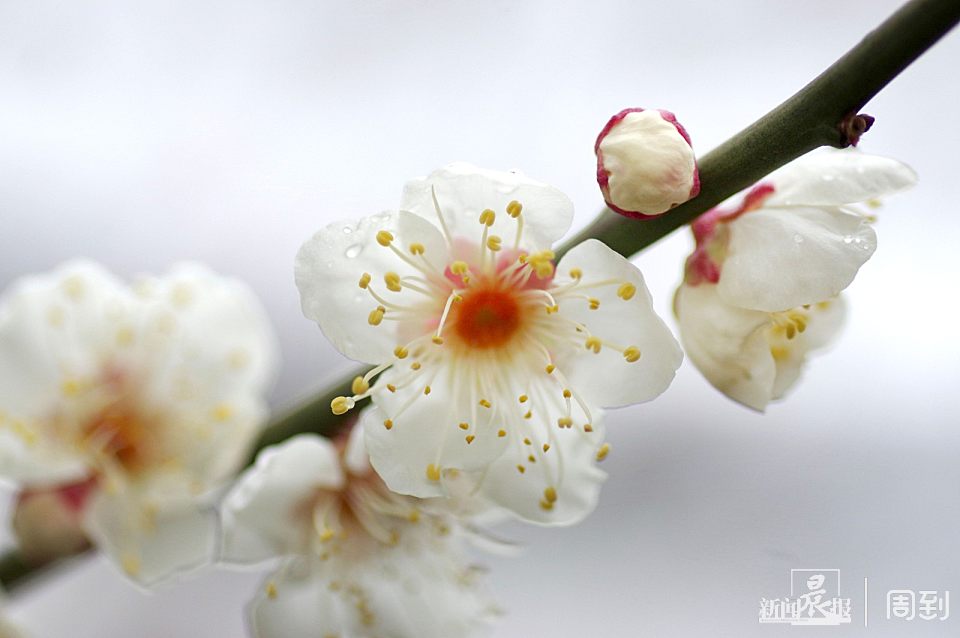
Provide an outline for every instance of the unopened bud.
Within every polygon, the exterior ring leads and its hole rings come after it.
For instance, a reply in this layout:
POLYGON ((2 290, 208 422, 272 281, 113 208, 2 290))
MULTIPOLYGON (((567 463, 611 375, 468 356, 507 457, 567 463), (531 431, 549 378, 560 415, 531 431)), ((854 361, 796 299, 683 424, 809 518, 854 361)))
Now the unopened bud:
POLYGON ((620 112, 611 118, 599 135, 595 147, 597 158, 597 178, 605 201, 612 210, 630 217, 641 218, 659 215, 697 195, 700 188, 695 156, 688 135, 672 113, 667 111, 632 108, 620 112))

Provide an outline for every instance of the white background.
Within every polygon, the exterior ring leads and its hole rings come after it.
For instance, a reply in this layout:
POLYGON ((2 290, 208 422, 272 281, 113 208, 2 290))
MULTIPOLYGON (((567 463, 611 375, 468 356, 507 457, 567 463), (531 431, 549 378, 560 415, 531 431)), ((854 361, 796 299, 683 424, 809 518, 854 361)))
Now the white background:
MULTIPOLYGON (((593 138, 611 114, 627 106, 666 108, 676 112, 701 154, 743 128, 812 78, 899 5, 892 0, 672 2, 367 1, 71 2, 0 0, 0 285, 81 254, 100 260, 122 275, 161 271, 178 259, 198 259, 249 282, 264 301, 280 333, 285 364, 272 400, 283 407, 349 366, 301 315, 292 276, 292 256, 307 237, 326 223, 395 207, 404 181, 457 159, 493 168, 518 168, 569 193, 578 207, 577 226, 585 225, 602 203, 594 181, 593 138)), ((854 598, 854 625, 818 631, 833 636, 960 636, 960 561, 956 541, 959 516, 960 308, 957 298, 960 188, 956 170, 959 34, 951 34, 864 109, 879 118, 861 148, 911 163, 922 179, 917 190, 890 199, 879 213, 880 248, 849 291, 851 317, 839 345, 813 361, 797 391, 762 417, 725 400, 686 362, 671 389, 656 402, 611 413, 609 479, 594 517, 574 529, 510 528, 502 532, 529 545, 520 558, 484 559, 506 613, 494 635, 504 637, 663 636, 795 636, 810 630, 757 624, 758 599, 789 594, 789 568, 840 568, 842 594, 854 598), (954 617, 943 623, 898 624, 883 619, 882 595, 889 588, 955 590, 954 617), (862 627, 864 576, 871 578, 870 628, 862 627)), ((259 576, 214 572, 150 596, 128 586, 110 566, 95 558, 14 598, 10 612, 37 637, 235 638, 244 634, 242 608, 259 576)), ((638 259, 665 317, 690 240, 679 232, 638 259)))

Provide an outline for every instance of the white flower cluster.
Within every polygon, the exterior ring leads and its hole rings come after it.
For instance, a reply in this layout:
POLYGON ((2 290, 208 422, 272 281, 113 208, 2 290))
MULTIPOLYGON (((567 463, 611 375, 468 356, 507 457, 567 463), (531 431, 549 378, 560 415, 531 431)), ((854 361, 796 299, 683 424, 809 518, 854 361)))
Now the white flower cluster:
MULTIPOLYGON (((500 612, 466 550, 473 540, 487 540, 473 523, 505 514, 540 525, 570 525, 591 513, 606 475, 597 466, 611 449, 604 441, 604 409, 648 401, 666 391, 683 359, 680 346, 655 312, 641 272, 629 261, 595 239, 582 242, 557 259, 552 247, 573 221, 573 205, 560 191, 521 175, 455 164, 407 184, 398 210, 324 228, 303 245, 295 261, 303 310, 345 356, 371 365, 330 407, 339 416, 371 400, 336 438, 301 434, 262 452, 221 497, 219 536, 214 495, 239 473, 267 416, 265 397, 275 366, 275 339, 263 312, 245 286, 192 264, 128 287, 91 262, 78 262, 18 282, 0 301, 0 475, 21 485, 14 523, 24 557, 40 562, 94 545, 111 556, 130 578, 145 585, 214 560, 233 565, 270 564, 272 571, 251 607, 251 629, 260 638, 313 636, 455 638, 482 632, 500 612)), ((839 296, 876 248, 871 219, 854 206, 911 186, 915 175, 897 161, 840 151, 798 160, 751 190, 739 207, 709 211, 692 225, 696 243, 674 302, 685 352, 713 385, 735 400, 760 411, 795 383, 807 352, 827 343, 842 323, 843 303, 839 296)), ((684 130, 668 112, 628 109, 611 120, 598 142, 598 175, 610 206, 633 216, 657 215, 698 192, 696 165, 684 130)))

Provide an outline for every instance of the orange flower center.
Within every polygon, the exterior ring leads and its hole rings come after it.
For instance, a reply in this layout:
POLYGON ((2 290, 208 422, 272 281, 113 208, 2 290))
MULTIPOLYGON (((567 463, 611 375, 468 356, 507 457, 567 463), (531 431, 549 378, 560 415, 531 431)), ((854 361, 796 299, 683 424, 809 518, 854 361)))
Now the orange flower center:
POLYGON ((503 346, 513 338, 521 326, 521 307, 512 291, 496 287, 474 288, 464 293, 462 300, 453 306, 453 330, 461 341, 473 349, 489 349, 503 346))

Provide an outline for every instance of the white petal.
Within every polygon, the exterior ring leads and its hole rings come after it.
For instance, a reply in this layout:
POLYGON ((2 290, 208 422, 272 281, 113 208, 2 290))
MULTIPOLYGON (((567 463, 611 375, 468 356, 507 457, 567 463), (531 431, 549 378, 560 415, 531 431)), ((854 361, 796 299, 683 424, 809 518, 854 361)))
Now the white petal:
POLYGON ((122 490, 112 495, 101 489, 94 497, 86 516, 87 529, 98 548, 106 553, 132 579, 145 586, 152 585, 176 573, 194 569, 212 562, 216 535, 216 518, 212 509, 186 499, 177 499, 167 503, 155 504, 135 491, 122 490))
POLYGON ((586 289, 586 293, 601 301, 598 310, 590 310, 584 299, 561 300, 559 315, 585 325, 592 335, 623 347, 636 346, 642 354, 638 361, 629 364, 616 349, 605 347, 597 354, 584 348, 560 354, 557 365, 569 379, 572 388, 593 404, 608 407, 651 400, 663 392, 670 384, 682 360, 682 351, 670 331, 653 310, 650 295, 638 268, 598 240, 587 240, 572 249, 560 262, 557 271, 565 273, 574 268, 582 269, 584 281, 612 279, 635 286, 637 292, 630 300, 624 300, 617 296, 618 285, 586 289))
MULTIPOLYGON (((390 489, 396 492, 421 497, 445 495, 443 482, 429 479, 427 470, 430 465, 444 471, 457 470, 470 472, 483 469, 505 449, 506 439, 495 435, 502 422, 499 410, 500 402, 494 399, 494 409, 477 406, 478 399, 460 384, 465 375, 462 371, 443 369, 430 381, 431 393, 423 396, 421 385, 412 385, 395 393, 381 392, 374 396, 375 409, 365 411, 363 418, 366 445, 372 465, 390 489), (397 416, 401 408, 412 397, 416 397, 410 406, 397 416), (383 422, 389 418, 394 423, 388 431, 383 422), (460 429, 459 423, 468 423, 471 429, 467 431, 460 429), (471 432, 476 437, 469 444, 465 439, 471 432)), ((398 373, 391 369, 378 379, 378 385, 394 382, 398 373)))
POLYGON ((297 506, 308 500, 317 488, 338 489, 343 485, 344 479, 337 453, 330 441, 318 436, 305 434, 293 437, 283 443, 266 449, 258 455, 255 465, 243 473, 222 503, 221 510, 223 529, 222 559, 229 562, 242 563, 256 562, 280 555, 304 551, 311 521, 305 518, 306 528, 294 516, 297 506))
POLYGON ((688 357, 712 385, 732 399, 757 410, 763 410, 772 397, 776 369, 765 332, 769 325, 769 314, 736 307, 725 303, 717 293, 716 286, 708 284, 689 286, 684 284, 678 289, 675 300, 675 308, 685 351, 688 357))
MULTIPOLYGON (((343 464, 346 470, 351 473, 358 476, 362 476, 372 471, 365 443, 364 424, 365 419, 361 416, 350 430, 349 435, 343 456, 343 464)), ((364 411, 372 409, 368 406, 364 411)))
POLYGON ((606 473, 596 467, 596 456, 604 438, 603 415, 598 408, 593 413, 592 432, 584 432, 577 427, 561 429, 552 424, 545 428, 529 428, 524 430, 525 437, 513 437, 509 449, 489 467, 478 493, 524 521, 552 526, 571 525, 584 519, 595 508, 606 473), (550 510, 542 506, 546 488, 553 488, 557 497, 550 510), (549 451, 542 453, 544 443, 550 443, 549 451), (536 463, 530 463, 528 456, 535 454, 536 463), (525 444, 521 438, 529 438, 531 445, 525 444), (519 473, 518 466, 526 468, 523 473, 519 473))
POLYGON ((909 167, 896 160, 849 150, 831 150, 807 155, 794 161, 775 172, 762 181, 774 185, 775 191, 764 203, 765 207, 782 206, 837 206, 865 201, 890 195, 915 185, 917 178, 915 172, 909 167))
POLYGON ((410 181, 405 186, 401 208, 421 216, 439 227, 440 223, 434 204, 432 190, 435 192, 446 226, 453 237, 463 237, 478 242, 481 230, 478 218, 483 210, 490 209, 496 213, 496 220, 489 233, 503 237, 504 245, 512 245, 518 223, 506 213, 506 207, 512 200, 522 204, 523 236, 521 247, 530 250, 548 249, 567 232, 573 219, 573 204, 567 196, 555 188, 528 178, 519 172, 504 172, 481 169, 465 163, 455 163, 434 172, 425 178, 410 181))
POLYGON ((351 636, 355 634, 345 632, 348 625, 338 600, 340 595, 331 590, 331 579, 323 576, 323 565, 314 559, 297 557, 288 561, 282 569, 269 577, 252 603, 250 611, 253 634, 257 638, 313 638, 325 636, 351 636))
POLYGON ((869 259, 876 247, 876 235, 864 217, 834 208, 799 208, 763 209, 745 214, 729 224, 730 237, 727 256, 722 266, 718 292, 727 303, 756 310, 780 311, 833 298, 852 282, 861 265, 869 259))
POLYGON ((388 360, 399 343, 394 323, 387 321, 379 326, 369 326, 368 315, 380 304, 357 284, 364 272, 372 276, 371 286, 390 301, 398 303, 423 301, 415 292, 405 290, 397 293, 387 291, 382 279, 387 272, 394 272, 403 277, 421 274, 417 269, 401 260, 390 248, 379 245, 376 240, 377 233, 385 229, 394 235, 394 246, 408 254, 410 244, 419 243, 425 247, 424 257, 436 268, 442 271, 447 262, 447 246, 439 230, 427 221, 408 212, 386 213, 364 218, 356 223, 335 223, 323 229, 301 247, 295 262, 296 282, 301 295, 301 304, 305 316, 317 322, 327 337, 340 352, 353 359, 370 363, 378 363, 388 360))

